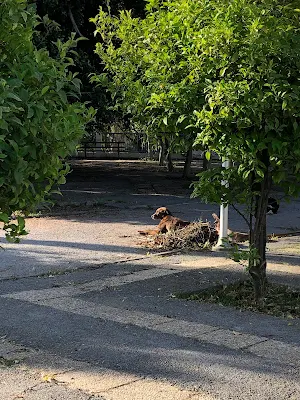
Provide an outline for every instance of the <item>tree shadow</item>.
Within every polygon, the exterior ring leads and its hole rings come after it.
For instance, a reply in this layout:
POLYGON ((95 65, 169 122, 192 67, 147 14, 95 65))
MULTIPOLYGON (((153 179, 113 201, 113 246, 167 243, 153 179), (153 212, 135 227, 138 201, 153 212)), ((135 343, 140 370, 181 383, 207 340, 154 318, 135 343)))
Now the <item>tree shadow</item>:
MULTIPOLYGON (((6 335, 9 340, 71 360, 88 362, 92 368, 107 368, 116 371, 166 380, 189 387, 205 385, 209 390, 219 390, 221 386, 237 385, 237 391, 246 391, 249 384, 254 379, 261 383, 266 380, 275 387, 277 379, 289 381, 292 386, 297 379, 291 372, 289 361, 278 361, 272 354, 256 355, 246 350, 235 350, 224 345, 213 344, 208 341, 185 338, 175 332, 171 333, 160 332, 150 326, 145 328, 129 323, 114 322, 108 315, 104 318, 86 316, 76 310, 72 312, 60 310, 50 305, 40 305, 29 302, 0 296, 0 335, 6 335)), ((236 332, 255 335, 299 346, 299 321, 292 321, 292 325, 288 326, 288 320, 235 309, 214 304, 204 304, 176 299, 171 296, 174 292, 195 290, 213 285, 217 283, 240 279, 246 275, 240 268, 209 268, 209 254, 207 254, 207 268, 180 270, 171 275, 128 283, 121 286, 111 286, 101 290, 94 290, 74 297, 85 301, 88 308, 107 306, 119 312, 126 311, 151 313, 160 316, 215 326, 218 329, 229 329, 236 332)), ((46 277, 23 279, 1 283, 2 294, 56 287, 69 287, 71 278, 75 287, 84 282, 93 282, 97 279, 105 279, 114 276, 121 276, 146 269, 165 268, 178 268, 171 257, 166 264, 141 262, 108 265, 88 271, 90 264, 86 262, 87 270, 74 272, 66 276, 46 277)), ((25 364, 38 368, 48 368, 48 364, 29 357, 25 364)), ((299 284, 299 275, 290 274, 284 278, 286 283, 297 280, 299 284)), ((60 301, 70 304, 73 297, 63 297, 60 301)), ((271 273, 272 278, 280 275, 271 273)))
MULTIPOLYGON (((112 321, 89 317, 17 300, 1 298, 2 306, 0 312, 1 319, 4 323, 1 328, 1 334, 5 334, 9 339, 21 344, 72 360, 88 362, 94 368, 100 367, 122 372, 165 380, 190 387, 206 383, 208 388, 217 389, 220 385, 237 385, 236 390, 245 391, 250 382, 254 379, 258 382, 263 379, 275 384, 277 379, 285 379, 292 384, 297 379, 291 372, 291 368, 288 361, 284 362, 273 359, 272 354, 265 354, 265 357, 258 356, 247 351, 235 350, 222 345, 182 337, 174 333, 164 333, 148 328, 143 328, 129 324, 117 323, 112 321)), ((36 364, 36 359, 30 357, 24 364, 38 368, 48 368, 47 364, 36 364)), ((218 326, 224 326, 224 321, 229 314, 218 311, 218 326)), ((191 313, 191 303, 184 306, 186 320, 193 320, 191 313)), ((198 307, 198 322, 204 323, 202 306, 198 307)), ((251 319, 251 313, 246 313, 243 318, 250 318, 252 323, 258 322, 259 318, 251 319)), ((268 325, 273 323, 275 318, 267 318, 268 325)), ((211 309, 210 314, 217 314, 216 310, 211 309)))

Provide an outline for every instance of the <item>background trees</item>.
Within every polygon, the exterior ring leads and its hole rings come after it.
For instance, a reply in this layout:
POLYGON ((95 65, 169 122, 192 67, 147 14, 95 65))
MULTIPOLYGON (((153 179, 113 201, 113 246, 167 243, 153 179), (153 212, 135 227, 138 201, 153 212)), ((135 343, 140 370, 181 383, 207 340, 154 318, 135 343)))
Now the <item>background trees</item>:
POLYGON ((37 21, 34 6, 27 6, 27 1, 5 0, 0 4, 0 67, 1 71, 0 86, 0 159, 1 163, 0 176, 0 217, 9 236, 13 238, 24 232, 24 221, 19 217, 19 225, 9 223, 9 216, 16 210, 30 211, 35 205, 43 201, 57 184, 63 183, 68 169, 63 160, 68 155, 73 152, 79 139, 84 133, 86 123, 90 121, 95 114, 94 110, 77 101, 81 81, 69 69, 73 64, 69 54, 70 49, 77 44, 72 38, 66 44, 58 43, 58 59, 54 61, 45 50, 38 50, 33 46, 32 40, 37 21))
POLYGON ((122 11, 119 17, 114 17, 101 10, 94 21, 100 37, 96 50, 109 74, 94 78, 102 86, 107 87, 123 111, 150 127, 154 138, 163 130, 167 139, 175 146, 191 145, 197 136, 195 143, 216 152, 223 158, 234 162, 231 168, 227 170, 220 168, 200 175, 194 194, 206 200, 232 204, 238 202, 247 203, 249 215, 248 222, 250 232, 249 271, 253 279, 257 301, 263 297, 266 280, 266 213, 268 196, 273 184, 280 185, 288 197, 298 193, 300 140, 299 114, 300 110, 299 92, 300 27, 299 10, 293 2, 269 0, 254 2, 250 0, 214 0, 208 1, 180 0, 169 2, 148 0, 146 17, 142 20, 133 17, 131 13, 122 11), (221 185, 222 180, 229 180, 228 190, 221 185))
POLYGON ((170 151, 183 152, 190 152, 197 135, 198 129, 195 124, 194 109, 200 107, 204 102, 202 85, 195 67, 190 63, 190 59, 194 52, 194 48, 190 46, 193 33, 192 15, 184 12, 185 4, 181 4, 182 10, 171 10, 172 6, 164 6, 154 9, 149 1, 146 18, 142 19, 136 18, 130 12, 121 11, 119 17, 110 15, 101 8, 97 17, 92 19, 96 26, 96 31, 99 35, 96 51, 104 64, 106 73, 94 77, 93 81, 97 82, 99 86, 107 87, 115 102, 115 107, 130 117, 131 121, 141 123, 147 132, 149 142, 167 145, 170 151))
MULTIPOLYGON (((80 96, 81 101, 89 101, 94 108, 97 108, 97 116, 93 124, 89 125, 88 130, 99 129, 106 129, 111 124, 117 121, 123 122, 123 115, 118 114, 116 110, 110 110, 111 99, 103 88, 97 87, 90 83, 89 75, 96 72, 99 73, 103 72, 103 68, 94 52, 96 43, 94 35, 94 25, 88 20, 97 14, 100 5, 104 5, 108 2, 104 0, 36 0, 37 10, 38 15, 42 18, 43 23, 38 26, 39 36, 35 38, 35 42, 38 48, 46 48, 52 57, 57 57, 57 48, 54 43, 59 39, 64 42, 68 40, 73 31, 77 38, 82 36, 87 39, 78 43, 77 51, 79 56, 74 58, 73 72, 77 72, 79 77, 82 82, 82 88, 80 96)), ((145 0, 122 0, 120 1, 112 0, 109 2, 111 15, 118 14, 121 9, 132 9, 135 16, 143 17, 145 13, 144 7, 145 5, 145 0)))

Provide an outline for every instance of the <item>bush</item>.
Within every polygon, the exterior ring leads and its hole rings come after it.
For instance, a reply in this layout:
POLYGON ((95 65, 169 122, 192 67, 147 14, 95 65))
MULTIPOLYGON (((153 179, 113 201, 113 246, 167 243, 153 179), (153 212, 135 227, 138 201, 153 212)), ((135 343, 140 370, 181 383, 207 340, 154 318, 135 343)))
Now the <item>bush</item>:
POLYGON ((38 24, 34 6, 29 4, 24 0, 4 0, 0 5, 0 121, 0 160, 1 164, 0 177, 0 217, 9 236, 14 237, 24 233, 23 223, 9 227, 9 217, 15 210, 21 210, 26 214, 38 204, 46 199, 54 188, 65 181, 65 176, 69 169, 64 162, 64 158, 73 152, 85 129, 85 125, 94 117, 95 111, 76 101, 80 88, 80 81, 69 69, 73 62, 69 55, 76 43, 73 36, 67 43, 57 42, 60 57, 56 60, 50 57, 47 51, 35 49, 32 41, 35 28, 38 24))

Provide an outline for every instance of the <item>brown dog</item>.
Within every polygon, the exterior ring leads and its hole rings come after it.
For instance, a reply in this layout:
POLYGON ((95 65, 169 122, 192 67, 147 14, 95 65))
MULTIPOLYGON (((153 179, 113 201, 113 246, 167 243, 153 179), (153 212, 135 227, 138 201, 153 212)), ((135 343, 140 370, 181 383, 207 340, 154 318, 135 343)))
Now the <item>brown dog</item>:
MULTIPOLYGON (((244 242, 249 240, 249 234, 247 233, 238 232, 228 229, 227 233, 228 233, 230 241, 233 243, 239 243, 244 242)), ((300 231, 292 231, 294 232, 280 233, 267 234, 267 239, 270 240, 278 238, 293 236, 297 236, 300 235, 300 231)), ((214 213, 212 215, 214 219, 214 227, 217 232, 218 235, 220 235, 220 220, 218 216, 214 213)))
POLYGON ((182 228, 190 224, 190 222, 186 221, 184 221, 176 217, 172 216, 171 212, 165 207, 159 207, 151 217, 153 219, 159 219, 161 220, 159 224, 156 229, 149 230, 143 231, 138 231, 140 234, 145 235, 155 235, 160 233, 164 233, 175 230, 175 229, 182 228))
MULTIPOLYGON (((248 233, 236 232, 233 231, 229 229, 228 228, 227 233, 229 236, 229 237, 233 243, 245 242, 245 241, 249 240, 249 235, 248 233)), ((214 213, 212 215, 214 219, 214 225, 216 232, 217 230, 218 235, 220 235, 220 220, 218 216, 214 213)))

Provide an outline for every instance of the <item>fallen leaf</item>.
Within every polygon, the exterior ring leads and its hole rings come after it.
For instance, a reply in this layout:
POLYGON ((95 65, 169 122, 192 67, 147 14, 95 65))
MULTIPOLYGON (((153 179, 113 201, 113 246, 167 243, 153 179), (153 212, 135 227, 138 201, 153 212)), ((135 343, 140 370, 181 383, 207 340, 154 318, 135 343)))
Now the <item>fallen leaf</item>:
POLYGON ((55 374, 47 374, 41 373, 41 377, 42 381, 50 383, 56 381, 55 376, 55 374))

